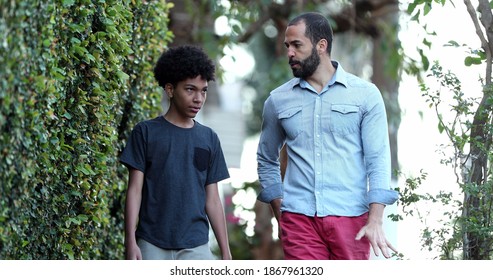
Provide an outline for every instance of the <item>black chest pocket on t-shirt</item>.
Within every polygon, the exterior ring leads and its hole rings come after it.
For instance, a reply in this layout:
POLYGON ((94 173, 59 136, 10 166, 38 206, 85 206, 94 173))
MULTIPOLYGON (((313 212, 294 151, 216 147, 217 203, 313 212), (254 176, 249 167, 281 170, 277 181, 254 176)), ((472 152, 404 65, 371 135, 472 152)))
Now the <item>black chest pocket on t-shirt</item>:
POLYGON ((204 149, 195 147, 197 148, 194 149, 194 164, 196 168, 200 171, 203 171, 207 169, 209 165, 210 158, 210 154, 209 150, 204 149))

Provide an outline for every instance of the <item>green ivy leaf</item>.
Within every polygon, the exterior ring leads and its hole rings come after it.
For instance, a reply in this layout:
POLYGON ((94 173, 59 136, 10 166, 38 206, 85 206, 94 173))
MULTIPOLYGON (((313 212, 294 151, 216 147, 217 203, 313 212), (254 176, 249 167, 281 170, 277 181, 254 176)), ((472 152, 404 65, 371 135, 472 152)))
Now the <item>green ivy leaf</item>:
POLYGON ((73 5, 75 4, 75 0, 63 0, 62 4, 64 7, 68 7, 73 5))

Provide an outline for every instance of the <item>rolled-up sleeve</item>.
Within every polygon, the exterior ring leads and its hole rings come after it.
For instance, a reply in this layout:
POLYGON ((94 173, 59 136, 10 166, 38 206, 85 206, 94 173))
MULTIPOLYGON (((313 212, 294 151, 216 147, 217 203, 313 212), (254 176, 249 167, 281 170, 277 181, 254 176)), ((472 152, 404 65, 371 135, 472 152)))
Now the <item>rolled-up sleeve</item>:
POLYGON ((388 205, 393 204, 398 198, 398 192, 391 189, 390 183, 391 179, 391 159, 387 119, 384 102, 379 90, 373 86, 370 90, 367 106, 365 115, 362 124, 362 135, 366 166, 369 182, 368 203, 378 203, 388 205))
POLYGON ((282 184, 280 185, 274 185, 269 187, 263 188, 260 192, 258 196, 258 200, 262 202, 269 203, 274 199, 283 198, 282 188, 282 184))
POLYGON ((394 190, 384 189, 371 189, 368 193, 368 200, 369 204, 376 203, 387 205, 391 205, 397 201, 398 197, 398 192, 394 190))

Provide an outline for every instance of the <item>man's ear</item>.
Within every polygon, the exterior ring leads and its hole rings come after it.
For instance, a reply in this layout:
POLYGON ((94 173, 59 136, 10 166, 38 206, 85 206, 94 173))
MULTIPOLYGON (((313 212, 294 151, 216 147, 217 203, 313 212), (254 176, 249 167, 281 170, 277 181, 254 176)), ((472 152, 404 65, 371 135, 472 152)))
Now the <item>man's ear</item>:
POLYGON ((319 55, 327 52, 328 43, 326 39, 322 39, 317 43, 317 47, 318 53, 319 55))

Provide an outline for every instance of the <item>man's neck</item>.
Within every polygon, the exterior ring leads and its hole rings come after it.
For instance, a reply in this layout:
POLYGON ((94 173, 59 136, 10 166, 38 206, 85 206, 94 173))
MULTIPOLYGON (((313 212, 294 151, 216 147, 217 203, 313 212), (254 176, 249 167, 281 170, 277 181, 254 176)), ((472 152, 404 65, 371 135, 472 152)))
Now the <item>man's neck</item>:
POLYGON ((306 78, 306 80, 319 94, 323 89, 331 80, 334 74, 335 74, 336 68, 333 66, 330 58, 325 57, 321 59, 321 62, 314 74, 309 77, 306 78))

